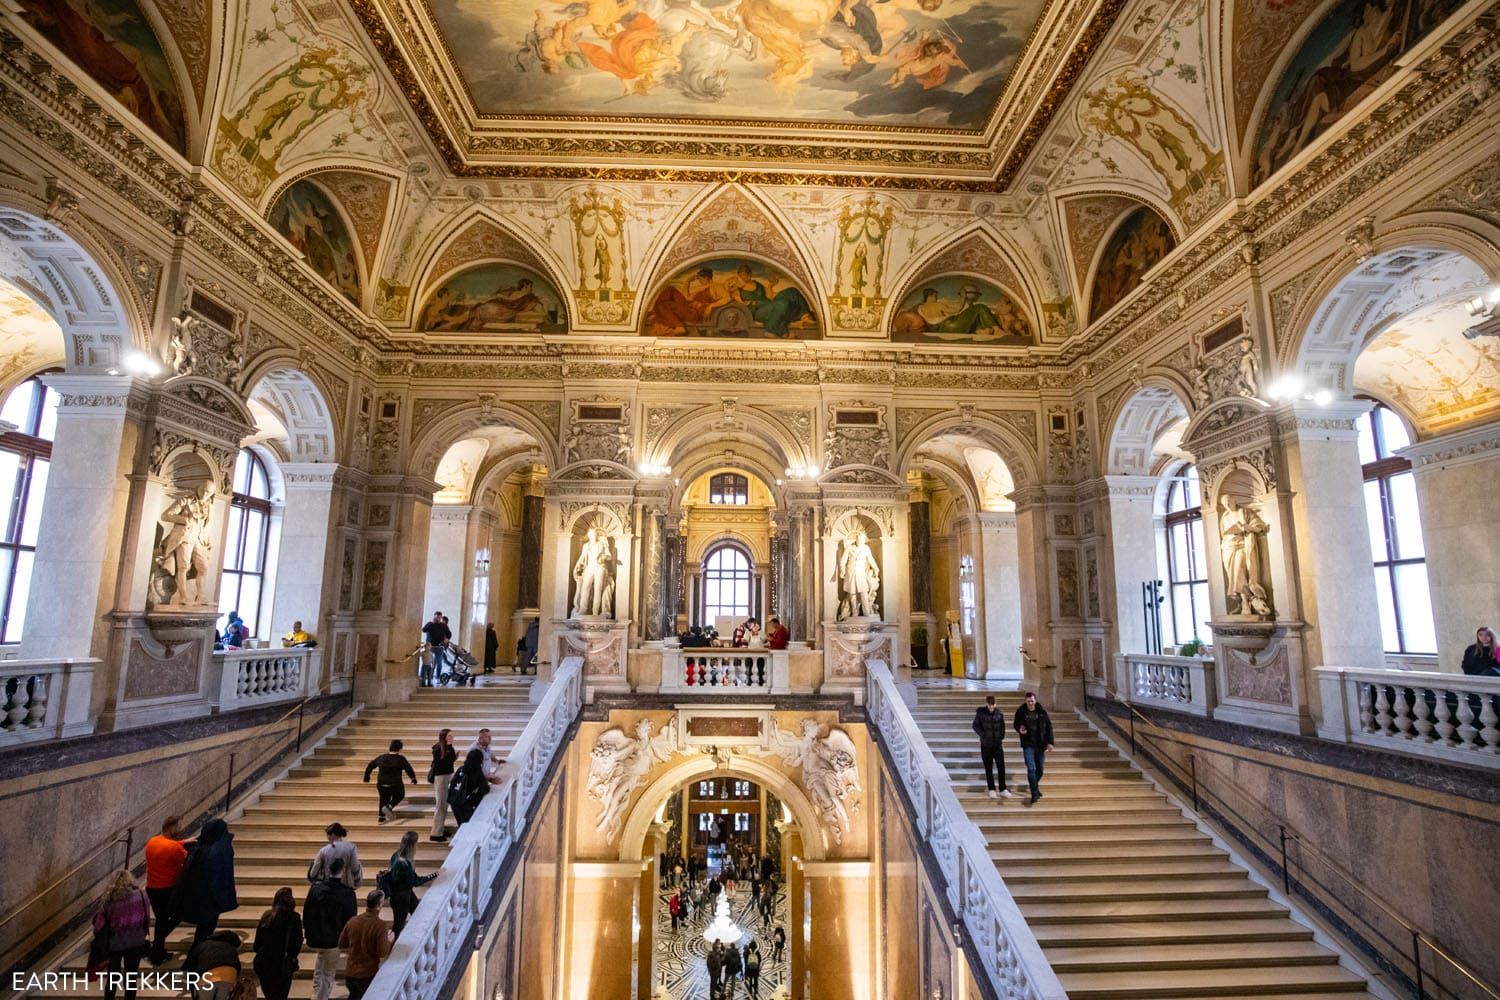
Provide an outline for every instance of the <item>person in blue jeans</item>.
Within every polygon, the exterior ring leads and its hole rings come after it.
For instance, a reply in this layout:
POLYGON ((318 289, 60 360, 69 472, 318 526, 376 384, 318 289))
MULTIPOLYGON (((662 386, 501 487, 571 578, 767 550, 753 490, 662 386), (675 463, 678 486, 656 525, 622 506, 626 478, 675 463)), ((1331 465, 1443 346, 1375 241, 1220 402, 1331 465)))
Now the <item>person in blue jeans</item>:
POLYGON ((1024 701, 1014 714, 1013 727, 1019 735, 1031 797, 1029 804, 1035 804, 1042 796, 1040 783, 1044 770, 1045 753, 1053 749, 1053 728, 1048 714, 1038 701, 1034 692, 1027 692, 1024 696, 1024 701))

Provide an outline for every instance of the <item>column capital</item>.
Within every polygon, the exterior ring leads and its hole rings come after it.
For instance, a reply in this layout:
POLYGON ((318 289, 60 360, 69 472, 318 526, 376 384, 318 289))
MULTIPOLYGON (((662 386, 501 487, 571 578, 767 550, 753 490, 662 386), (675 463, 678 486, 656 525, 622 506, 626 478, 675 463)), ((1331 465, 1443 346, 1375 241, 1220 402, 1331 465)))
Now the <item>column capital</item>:
POLYGON ((1311 436, 1321 440, 1357 439, 1357 420, 1374 406, 1373 400, 1346 399, 1320 405, 1310 401, 1300 401, 1288 404, 1277 410, 1275 416, 1278 432, 1299 437, 1311 436))
POLYGON ((341 465, 331 462, 284 462, 279 464, 283 485, 288 491, 297 490, 331 490, 340 472, 341 465))
POLYGON ((1397 454, 1408 459, 1418 471, 1450 467, 1491 459, 1500 454, 1500 422, 1492 422, 1481 426, 1459 430, 1420 441, 1400 450, 1397 454))
POLYGON ((434 503, 432 510, 432 521, 437 522, 456 522, 467 523, 476 508, 470 504, 444 504, 434 503))
POLYGON ((1014 529, 1017 525, 1016 512, 995 512, 985 511, 966 513, 955 518, 955 524, 980 530, 995 530, 1014 529))
POLYGON ((1147 475, 1109 475, 1102 478, 1104 495, 1111 501, 1153 501, 1161 482, 1160 477, 1147 475))
POLYGON ((144 413, 144 406, 154 389, 151 384, 137 377, 128 375, 88 374, 57 372, 40 376, 42 382, 57 393, 59 398, 58 408, 60 413, 74 413, 93 416, 121 416, 132 410, 144 413))

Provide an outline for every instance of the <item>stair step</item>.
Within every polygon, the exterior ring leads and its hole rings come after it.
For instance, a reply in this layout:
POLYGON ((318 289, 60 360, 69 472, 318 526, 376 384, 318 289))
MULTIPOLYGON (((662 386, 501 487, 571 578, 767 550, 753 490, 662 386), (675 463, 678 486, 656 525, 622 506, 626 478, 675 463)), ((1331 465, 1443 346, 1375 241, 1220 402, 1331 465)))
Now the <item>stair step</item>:
POLYGON ((1292 966, 1272 968, 1239 967, 1219 969, 1162 969, 1137 972, 1075 972, 1059 976, 1070 1000, 1162 1000, 1185 997, 1252 997, 1262 1000, 1272 991, 1297 995, 1316 995, 1361 989, 1363 981, 1334 963, 1314 966, 1292 966))
POLYGON ((1234 942, 1311 940, 1313 931, 1285 918, 1281 912, 1271 912, 1259 917, 1232 917, 1215 920, 1121 920, 1091 923, 1046 923, 1033 921, 1031 926, 1038 940, 1051 956, 1053 947, 1137 948, 1162 945, 1230 943, 1234 942))
POLYGON ((1123 879, 1142 878, 1154 880, 1158 883, 1175 882, 1205 877, 1245 878, 1246 873, 1223 856, 1214 858, 1172 859, 1139 859, 1121 858, 1105 859, 1093 864, 1082 865, 1070 860, 1057 860, 1034 862, 1002 862, 998 866, 1007 885, 1015 885, 1036 882, 1090 882, 1105 879, 1123 879))
POLYGON ((1131 972, 1161 970, 1206 970, 1253 968, 1283 968, 1302 966, 1337 964, 1337 956, 1311 940, 1303 941, 1239 941, 1208 944, 1170 944, 1154 946, 1148 950, 1090 946, 1054 947, 1046 955, 1058 975, 1076 972, 1131 972))
POLYGON ((1203 921, 1225 920, 1264 916, 1286 917, 1286 911, 1263 894, 1221 898, 1205 897, 1186 899, 1116 898, 1101 900, 1058 899, 1056 894, 1026 903, 1020 907, 1030 924, 1067 923, 1094 924, 1116 920, 1172 922, 1187 918, 1203 921))

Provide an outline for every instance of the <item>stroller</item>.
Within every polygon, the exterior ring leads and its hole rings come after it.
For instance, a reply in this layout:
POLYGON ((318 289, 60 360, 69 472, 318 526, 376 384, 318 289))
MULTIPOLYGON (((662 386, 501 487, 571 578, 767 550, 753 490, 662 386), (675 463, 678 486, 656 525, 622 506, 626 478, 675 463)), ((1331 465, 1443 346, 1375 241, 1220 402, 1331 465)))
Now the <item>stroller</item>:
POLYGON ((437 676, 436 683, 440 685, 464 686, 475 687, 477 679, 474 671, 479 665, 478 659, 466 649, 450 642, 448 649, 448 671, 437 676))

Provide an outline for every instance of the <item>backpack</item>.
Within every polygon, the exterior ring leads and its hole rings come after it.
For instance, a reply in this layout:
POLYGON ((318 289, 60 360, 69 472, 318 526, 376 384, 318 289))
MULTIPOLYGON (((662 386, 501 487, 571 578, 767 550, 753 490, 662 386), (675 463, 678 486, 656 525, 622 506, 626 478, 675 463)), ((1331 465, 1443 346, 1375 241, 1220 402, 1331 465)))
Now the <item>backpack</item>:
POLYGON ((381 870, 376 874, 375 884, 377 889, 389 900, 392 896, 394 888, 390 870, 381 870))

